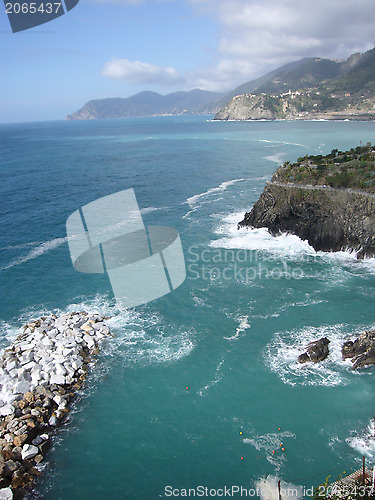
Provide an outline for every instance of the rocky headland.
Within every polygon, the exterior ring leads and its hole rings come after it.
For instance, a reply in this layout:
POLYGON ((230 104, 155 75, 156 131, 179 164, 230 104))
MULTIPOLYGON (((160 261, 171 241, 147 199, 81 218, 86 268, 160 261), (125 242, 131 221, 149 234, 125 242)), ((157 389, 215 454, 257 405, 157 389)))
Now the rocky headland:
POLYGON ((358 258, 375 255, 375 195, 374 191, 375 159, 375 152, 370 143, 364 146, 345 152, 334 150, 327 156, 303 157, 293 164, 287 162, 277 169, 271 181, 266 186, 251 211, 246 213, 243 219, 237 227, 267 228, 272 235, 283 233, 292 233, 307 241, 317 251, 329 251, 352 250, 356 252, 358 258))
POLYGON ((40 465, 51 445, 51 441, 57 429, 65 420, 69 411, 69 406, 76 393, 83 386, 90 362, 99 351, 98 343, 111 334, 104 322, 105 318, 96 314, 90 315, 85 312, 74 312, 58 317, 54 315, 40 318, 25 325, 23 331, 3 353, 0 358, 0 499, 22 498, 31 490, 34 479, 41 474, 40 465))
POLYGON ((244 94, 236 96, 219 111, 215 115, 214 120, 277 120, 281 119, 288 120, 347 120, 370 121, 375 119, 374 105, 375 99, 368 99, 368 102, 355 105, 352 104, 347 97, 341 97, 339 106, 336 98, 329 97, 331 104, 328 109, 324 109, 322 102, 322 96, 319 91, 315 92, 316 102, 311 97, 315 93, 311 90, 283 94, 279 95, 258 94, 244 94))

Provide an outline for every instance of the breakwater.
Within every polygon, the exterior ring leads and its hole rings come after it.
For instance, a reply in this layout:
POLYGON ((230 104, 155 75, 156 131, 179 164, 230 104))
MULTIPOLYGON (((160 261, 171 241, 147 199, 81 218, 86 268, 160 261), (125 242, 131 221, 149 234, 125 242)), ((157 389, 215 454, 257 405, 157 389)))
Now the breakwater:
POLYGON ((74 312, 59 317, 52 315, 35 320, 25 325, 23 331, 3 353, 0 358, 0 499, 22 498, 32 487, 34 479, 42 473, 39 466, 43 461, 57 428, 63 423, 69 413, 69 404, 84 383, 90 361, 99 351, 99 342, 111 334, 105 323, 105 318, 97 314, 90 315, 85 312, 74 312))

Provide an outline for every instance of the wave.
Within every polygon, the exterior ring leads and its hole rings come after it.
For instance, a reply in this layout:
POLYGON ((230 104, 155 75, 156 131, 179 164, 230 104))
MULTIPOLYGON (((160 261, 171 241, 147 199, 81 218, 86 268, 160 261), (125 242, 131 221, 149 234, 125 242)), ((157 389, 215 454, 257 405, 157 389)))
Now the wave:
POLYGON ((363 456, 364 455, 372 459, 375 459, 375 422, 373 418, 369 423, 366 428, 359 432, 356 431, 354 435, 346 439, 346 443, 352 448, 358 452, 363 456))
POLYGON ((237 230, 237 225, 244 217, 246 209, 234 212, 220 217, 220 221, 214 230, 216 236, 218 237, 210 242, 210 246, 214 248, 234 249, 264 252, 270 253, 278 257, 286 257, 309 262, 313 259, 317 259, 330 265, 337 264, 340 268, 341 276, 342 266, 348 265, 353 270, 358 271, 369 272, 375 275, 375 258, 371 257, 363 259, 357 259, 357 252, 351 249, 334 252, 315 251, 313 247, 309 244, 307 240, 303 240, 296 235, 285 233, 275 236, 271 235, 267 228, 249 228, 243 227, 237 230))
MULTIPOLYGON (((254 482, 256 487, 259 492, 259 496, 261 500, 279 500, 278 487, 279 478, 275 476, 270 475, 262 478, 254 482)), ((295 500, 302 499, 304 495, 304 490, 303 486, 297 486, 291 483, 288 483, 280 479, 281 497, 283 499, 293 499, 295 500)))
POLYGON ((367 329, 368 326, 361 328, 357 325, 352 327, 342 324, 330 326, 308 327, 275 334, 273 338, 266 348, 264 354, 265 362, 273 372, 279 376, 284 383, 294 386, 298 385, 313 386, 321 385, 328 386, 346 385, 351 377, 359 376, 359 372, 351 370, 352 364, 350 360, 342 360, 341 349, 343 342, 358 335, 358 330, 367 329), (330 339, 329 348, 330 354, 324 361, 317 363, 311 363, 299 364, 298 355, 305 351, 308 343, 317 340, 324 336, 330 339))
MULTIPOLYGON (((1 268, 0 267, 0 271, 5 270, 24 263, 28 261, 36 258, 52 250, 59 247, 67 242, 69 238, 66 237, 62 238, 57 238, 41 243, 39 243, 31 250, 25 255, 17 258, 10 263, 1 268)), ((26 243, 25 245, 31 245, 31 243, 26 243)))
POLYGON ((247 329, 251 327, 251 324, 248 322, 249 318, 248 316, 239 316, 235 319, 239 322, 239 326, 236 329, 236 331, 234 335, 229 337, 223 337, 223 339, 228 340, 234 340, 240 337, 240 334, 247 330, 247 329))
POLYGON ((277 165, 281 165, 282 163, 281 157, 285 155, 285 153, 276 153, 278 154, 267 156, 265 156, 264 159, 271 161, 277 164, 277 165))
POLYGON ((211 381, 201 389, 198 393, 200 396, 204 397, 208 390, 222 380, 223 376, 221 372, 221 368, 224 362, 224 359, 222 359, 216 368, 215 373, 214 379, 211 381))
POLYGON ((237 229, 238 222, 242 220, 246 211, 245 210, 233 213, 223 217, 221 222, 215 230, 216 235, 221 237, 210 242, 210 246, 216 248, 222 248, 261 251, 267 251, 288 256, 299 254, 305 254, 316 255, 315 251, 307 242, 302 240, 297 236, 285 233, 277 236, 272 236, 266 228, 253 229, 243 228, 237 229))
POLYGON ((7 250, 22 249, 27 248, 31 246, 34 246, 41 243, 38 241, 32 241, 34 242, 29 242, 16 245, 11 245, 1 248, 0 250, 7 250))
POLYGON ((204 192, 196 194, 188 198, 185 203, 189 206, 191 210, 186 214, 182 217, 184 218, 188 217, 192 213, 205 204, 214 202, 219 200, 216 198, 210 199, 211 195, 221 193, 225 191, 229 187, 239 182, 245 182, 255 180, 250 178, 240 178, 238 179, 234 179, 227 181, 222 182, 219 186, 213 187, 204 192))
POLYGON ((247 179, 241 178, 239 179, 233 179, 228 181, 222 182, 219 186, 211 188, 210 189, 206 191, 192 196, 192 197, 188 198, 186 202, 190 207, 194 207, 196 204, 198 200, 214 193, 219 192, 225 191, 228 187, 238 182, 242 182, 250 180, 251 179, 247 179))
POLYGON ((156 211, 165 210, 169 207, 146 207, 139 210, 142 215, 156 211))
POLYGON ((259 139, 258 142, 261 142, 275 144, 281 144, 286 145, 297 146, 305 148, 307 148, 307 146, 302 144, 285 141, 269 140, 263 139, 259 139))
POLYGON ((54 314, 60 316, 75 311, 85 311, 91 314, 99 313, 104 316, 113 337, 102 343, 101 352, 103 361, 98 372, 99 376, 106 372, 111 371, 114 363, 119 363, 124 366, 134 367, 152 364, 175 362, 190 354, 195 346, 195 338, 196 334, 194 330, 186 330, 182 325, 170 325, 161 315, 157 314, 148 306, 144 306, 137 309, 127 310, 118 307, 113 299, 105 295, 98 295, 91 297, 80 297, 75 301, 62 308, 48 309, 41 306, 36 306, 23 310, 13 325, 8 326, 7 344, 23 331, 22 326, 33 319, 54 314))
POLYGON ((249 444, 255 448, 258 451, 266 455, 267 461, 273 465, 276 471, 278 471, 286 460, 286 455, 282 449, 283 448, 287 451, 287 439, 296 439, 296 435, 288 431, 280 431, 278 432, 265 434, 243 439, 243 444, 249 444))

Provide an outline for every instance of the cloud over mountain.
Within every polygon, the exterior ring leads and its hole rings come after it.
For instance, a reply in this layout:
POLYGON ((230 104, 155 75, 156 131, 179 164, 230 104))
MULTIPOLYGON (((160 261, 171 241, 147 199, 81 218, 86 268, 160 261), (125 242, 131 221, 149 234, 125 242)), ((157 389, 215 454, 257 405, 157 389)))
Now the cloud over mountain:
POLYGON ((126 82, 144 84, 169 85, 184 82, 184 77, 172 67, 163 67, 148 63, 139 61, 131 61, 127 59, 122 59, 112 58, 112 60, 106 63, 101 70, 101 76, 119 80, 126 82))

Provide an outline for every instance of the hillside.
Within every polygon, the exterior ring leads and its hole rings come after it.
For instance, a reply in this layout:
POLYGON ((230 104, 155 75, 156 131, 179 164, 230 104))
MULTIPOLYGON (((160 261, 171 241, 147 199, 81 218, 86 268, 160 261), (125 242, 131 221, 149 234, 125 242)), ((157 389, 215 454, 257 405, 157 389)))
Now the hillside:
POLYGON ((146 91, 127 98, 111 98, 92 100, 88 102, 78 111, 67 116, 67 120, 76 120, 129 117, 161 115, 168 114, 198 114, 211 113, 218 110, 220 106, 214 104, 222 97, 223 94, 196 89, 189 92, 176 92, 165 96, 154 92, 146 91))
POLYGON ((295 163, 285 162, 284 165, 277 170, 272 178, 272 182, 285 183, 292 183, 296 185, 329 187, 336 188, 348 188, 366 191, 370 193, 375 193, 375 148, 369 143, 364 146, 359 146, 344 152, 335 149, 329 154, 325 156, 319 155, 312 155, 299 158, 295 163))
POLYGON ((283 65, 254 80, 248 81, 228 93, 218 93, 195 89, 189 92, 176 92, 166 95, 146 91, 127 98, 111 98, 91 100, 77 111, 67 116, 67 120, 74 120, 147 116, 170 114, 215 114, 216 120, 279 119, 375 119, 375 48, 363 54, 354 54, 344 61, 316 58, 306 58, 283 65))
POLYGON ((338 61, 323 59, 308 59, 290 71, 280 71, 271 79, 265 82, 251 93, 245 93, 233 97, 231 101, 216 114, 215 119, 221 120, 278 119, 375 119, 375 48, 363 54, 354 54, 345 61, 338 61))

